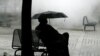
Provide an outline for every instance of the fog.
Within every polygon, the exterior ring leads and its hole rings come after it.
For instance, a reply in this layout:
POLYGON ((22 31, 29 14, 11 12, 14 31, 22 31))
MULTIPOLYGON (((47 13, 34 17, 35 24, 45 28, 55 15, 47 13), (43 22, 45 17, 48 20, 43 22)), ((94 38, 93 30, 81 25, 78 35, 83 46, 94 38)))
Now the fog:
MULTIPOLYGON (((67 28, 65 29, 70 28, 77 28, 82 29, 83 25, 82 24, 83 16, 86 16, 84 15, 88 16, 89 21, 93 21, 98 22, 100 21, 99 17, 100 19, 100 5, 99 7, 100 3, 100 0, 32 0, 32 16, 37 13, 43 12, 46 11, 58 11, 63 13, 67 15, 69 17, 67 18, 58 18, 60 19, 56 18, 52 20, 51 18, 49 24, 50 24, 55 27, 58 28, 67 28)), ((18 18, 22 16, 20 16, 21 12, 22 1, 20 0, 0 0, 0 14, 4 14, 2 13, 8 14, 6 13, 10 14, 18 16, 16 17, 18 18)), ((32 19, 32 23, 33 29, 38 23, 38 22, 35 18, 33 21, 32 19)), ((14 23, 16 21, 15 19, 14 23)))
POLYGON ((82 24, 83 16, 86 16, 84 15, 88 16, 89 21, 93 21, 97 22, 100 21, 99 19, 100 17, 100 8, 99 4, 100 6, 100 1, 98 0, 41 0, 43 1, 37 0, 33 0, 32 8, 33 6, 32 10, 33 16, 36 12, 37 13, 45 11, 59 11, 64 13, 69 17, 67 18, 62 18, 51 20, 49 21, 51 21, 51 25, 53 25, 59 28, 80 28, 81 29, 83 25, 82 24))

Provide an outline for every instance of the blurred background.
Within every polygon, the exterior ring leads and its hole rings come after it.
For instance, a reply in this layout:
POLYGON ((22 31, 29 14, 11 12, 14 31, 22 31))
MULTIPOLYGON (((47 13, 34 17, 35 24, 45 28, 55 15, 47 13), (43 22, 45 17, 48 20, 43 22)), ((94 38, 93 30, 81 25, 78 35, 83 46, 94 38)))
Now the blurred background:
MULTIPOLYGON (((50 20, 51 25, 56 27, 57 28, 64 28, 69 29, 73 28, 72 29, 76 28, 77 30, 77 28, 82 29, 82 26, 83 16, 87 16, 89 20, 90 21, 94 21, 98 23, 100 22, 100 8, 99 4, 100 6, 100 1, 98 0, 74 0, 76 1, 70 0, 41 0, 43 1, 37 0, 32 0, 32 16, 37 13, 38 13, 46 11, 56 11, 64 13, 68 16, 68 18, 56 19, 50 20)), ((2 26, 5 27, 3 26, 14 27, 19 27, 20 29, 21 21, 21 14, 22 0, 0 0, 0 24, 2 28, 2 26)), ((33 20, 32 21, 32 25, 34 25, 33 28, 38 24, 37 19, 33 20)))
MULTIPOLYGON (((35 14, 47 11, 56 11, 61 12, 68 16, 68 18, 51 19, 50 20, 49 24, 51 25, 61 33, 65 32, 69 32, 70 35, 69 42, 70 43, 69 46, 71 56, 75 56, 76 53, 76 56, 92 56, 90 55, 99 56, 100 54, 99 55, 100 40, 99 35, 100 31, 99 26, 100 28, 100 0, 32 0, 32 11, 31 16, 35 15, 35 14), (91 22, 95 22, 97 23, 96 30, 97 31, 83 31, 84 28, 83 23, 83 16, 87 16, 89 21, 91 22)), ((9 55, 13 55, 15 50, 14 51, 11 47, 12 43, 13 33, 14 29, 21 29, 21 16, 22 4, 22 0, 0 0, 0 55, 3 55, 3 52, 7 52, 9 55)), ((32 29, 34 30, 37 25, 39 24, 37 19, 32 19, 32 29)), ((88 28, 91 29, 93 28, 88 28)))

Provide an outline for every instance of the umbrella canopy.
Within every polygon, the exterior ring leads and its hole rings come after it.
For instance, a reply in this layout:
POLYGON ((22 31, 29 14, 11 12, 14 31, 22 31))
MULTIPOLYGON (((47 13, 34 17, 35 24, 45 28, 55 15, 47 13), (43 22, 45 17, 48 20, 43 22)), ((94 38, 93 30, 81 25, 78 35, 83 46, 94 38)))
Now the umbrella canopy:
POLYGON ((47 18, 64 18, 69 17, 64 14, 65 13, 51 11, 45 11, 47 12, 38 13, 33 16, 32 19, 38 19, 39 17, 39 16, 43 14, 43 15, 47 15, 47 18))

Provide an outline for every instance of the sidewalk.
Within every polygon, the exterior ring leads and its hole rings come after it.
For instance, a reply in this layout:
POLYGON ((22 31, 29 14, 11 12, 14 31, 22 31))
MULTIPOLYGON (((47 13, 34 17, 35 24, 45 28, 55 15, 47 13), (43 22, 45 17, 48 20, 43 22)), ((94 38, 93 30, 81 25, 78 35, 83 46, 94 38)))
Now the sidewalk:
POLYGON ((72 56, 100 56, 100 30, 98 29, 95 31, 76 31, 76 33, 72 31, 73 32, 70 31, 71 36, 70 34, 69 46, 70 54, 72 56))
MULTIPOLYGON (((64 30, 60 30, 62 34, 64 32, 69 32, 70 36, 69 41, 69 50, 70 56, 100 56, 100 52, 99 54, 100 50, 100 36, 99 38, 100 34, 100 33, 99 29, 98 31, 76 31, 64 30)), ((36 55, 38 56, 38 52, 36 55)))
MULTIPOLYGON (((99 28, 95 31, 82 31, 68 30, 59 30, 61 33, 66 32, 68 32, 70 36, 69 37, 69 50, 70 56, 100 56, 100 52, 99 54, 100 50, 100 39, 99 35, 100 37, 100 32, 99 28)), ((7 52, 8 54, 13 56, 15 49, 14 51, 11 47, 12 43, 12 35, 10 34, 6 35, 0 35, 0 56, 4 55, 3 54, 3 52, 7 52)), ((35 56, 40 56, 41 53, 37 53, 39 52, 35 53, 37 55, 35 56)))

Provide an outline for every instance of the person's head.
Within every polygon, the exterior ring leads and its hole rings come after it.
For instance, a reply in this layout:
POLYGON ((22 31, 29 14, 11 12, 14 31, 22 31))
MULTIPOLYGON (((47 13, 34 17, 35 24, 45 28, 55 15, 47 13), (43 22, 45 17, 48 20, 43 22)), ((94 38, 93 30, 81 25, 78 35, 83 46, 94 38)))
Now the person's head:
POLYGON ((41 24, 47 24, 47 16, 43 14, 39 16, 38 20, 40 23, 41 24))
POLYGON ((63 35, 65 37, 69 37, 69 33, 68 32, 64 32, 63 35))

